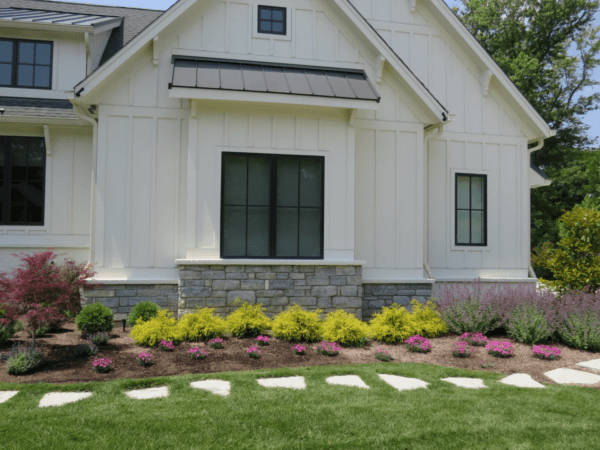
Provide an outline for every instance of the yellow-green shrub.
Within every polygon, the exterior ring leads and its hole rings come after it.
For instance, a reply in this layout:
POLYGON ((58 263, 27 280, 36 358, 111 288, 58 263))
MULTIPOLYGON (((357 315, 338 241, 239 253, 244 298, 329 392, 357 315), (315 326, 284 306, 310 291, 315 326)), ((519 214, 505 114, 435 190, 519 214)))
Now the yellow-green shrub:
POLYGON ((223 318, 214 315, 214 308, 200 308, 196 313, 183 315, 178 324, 179 334, 182 340, 189 341, 207 340, 218 337, 223 337, 228 328, 226 322, 223 318))
POLYGON ((423 337, 427 337, 431 338, 441 336, 447 334, 449 330, 438 314, 434 301, 428 301, 425 305, 423 305, 414 299, 410 303, 412 306, 412 312, 411 314, 412 324, 416 330, 416 333, 423 337))
POLYGON ((246 337, 255 337, 271 327, 271 320, 264 314, 262 304, 251 305, 244 301, 243 305, 227 317, 227 327, 233 336, 241 338, 246 337))
POLYGON ((380 313, 375 313, 370 320, 370 335, 374 340, 390 343, 394 343, 401 342, 418 333, 417 329, 413 322, 413 316, 403 307, 394 303, 391 307, 383 307, 380 313))
POLYGON ((172 317, 173 313, 167 310, 160 310, 157 317, 155 317, 146 322, 143 321, 142 317, 138 318, 129 335, 134 339, 134 344, 155 347, 162 340, 171 341, 175 344, 182 340, 177 324, 177 320, 172 317))
POLYGON ((308 342, 318 341, 321 336, 321 324, 320 315, 322 311, 319 309, 312 311, 303 310, 299 305, 293 305, 287 310, 280 313, 273 318, 272 331, 275 337, 293 342, 303 341, 308 342))
POLYGON ((348 313, 343 310, 338 310, 328 314, 323 322, 321 327, 322 333, 322 338, 327 341, 333 341, 339 344, 347 346, 360 346, 364 344, 369 333, 369 328, 367 324, 359 320, 352 314, 348 313))

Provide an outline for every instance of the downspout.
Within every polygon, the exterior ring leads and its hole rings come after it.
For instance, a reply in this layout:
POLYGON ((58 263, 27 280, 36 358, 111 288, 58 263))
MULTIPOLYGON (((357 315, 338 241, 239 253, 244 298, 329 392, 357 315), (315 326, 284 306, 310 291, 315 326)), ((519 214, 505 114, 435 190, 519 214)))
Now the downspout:
POLYGON ((91 191, 90 214, 90 256, 88 264, 94 263, 95 259, 95 232, 96 228, 95 224, 96 208, 96 201, 97 185, 96 181, 97 171, 97 153, 98 131, 98 120, 88 115, 84 108, 74 103, 74 99, 70 98, 71 102, 73 103, 75 115, 80 119, 91 124, 93 128, 93 145, 92 164, 91 191))
MULTIPOLYGON (((538 142, 538 145, 528 150, 529 157, 535 151, 539 150, 543 147, 544 143, 544 139, 540 139, 538 142)), ((528 268, 529 276, 533 278, 538 278, 534 271, 534 270, 531 264, 531 249, 530 251, 530 255, 528 263, 528 268)), ((529 198, 531 198, 531 186, 529 186, 529 198)))

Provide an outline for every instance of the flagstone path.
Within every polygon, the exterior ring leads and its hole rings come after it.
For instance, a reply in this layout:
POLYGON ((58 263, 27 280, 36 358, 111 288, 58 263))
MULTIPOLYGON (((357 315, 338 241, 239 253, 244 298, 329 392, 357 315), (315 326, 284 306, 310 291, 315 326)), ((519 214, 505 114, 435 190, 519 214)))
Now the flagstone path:
MULTIPOLYGON (((600 383, 600 375, 571 369, 558 368, 543 374, 558 384, 594 385, 600 383)), ((38 407, 60 406, 92 397, 92 392, 51 392, 44 395, 40 401, 38 407)), ((378 374, 380 379, 399 391, 426 388, 430 384, 420 379, 387 374, 378 374)), ((303 376, 293 376, 291 377, 267 378, 257 378, 257 383, 263 387, 272 388, 306 389, 306 384, 303 376)), ((194 382, 190 384, 192 388, 204 390, 220 396, 226 397, 230 394, 231 386, 229 381, 215 379, 194 382)), ((546 388, 543 384, 537 382, 528 374, 516 373, 497 381, 504 384, 524 388, 546 388)), ((169 397, 169 390, 167 386, 159 387, 135 390, 124 392, 128 397, 139 400, 169 397)), ((359 376, 355 375, 330 376, 325 380, 327 384, 355 387, 366 389, 370 388, 359 376)), ((487 388, 481 378, 449 377, 440 379, 462 388, 476 389, 487 388)), ((600 372, 600 358, 576 364, 600 372)), ((0 404, 5 403, 17 395, 19 391, 0 391, 0 404)))

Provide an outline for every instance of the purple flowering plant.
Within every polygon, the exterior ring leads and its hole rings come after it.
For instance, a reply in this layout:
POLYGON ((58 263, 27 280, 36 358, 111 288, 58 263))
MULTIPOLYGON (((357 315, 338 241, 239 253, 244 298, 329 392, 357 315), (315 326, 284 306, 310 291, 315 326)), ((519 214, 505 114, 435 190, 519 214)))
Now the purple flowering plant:
POLYGON ((158 346, 160 350, 165 351, 173 351, 175 347, 172 341, 161 340, 158 346))
POLYGON ((464 341, 471 345, 480 346, 485 346, 488 342, 488 338, 481 333, 471 333, 467 332, 462 334, 459 338, 462 341, 464 341))
POLYGON ((270 342, 270 340, 268 336, 265 336, 259 335, 256 339, 258 345, 261 346, 268 346, 270 342))
POLYGON ((198 347, 193 347, 188 350, 188 354, 192 359, 197 360, 201 360, 205 359, 207 355, 207 351, 203 348, 202 349, 198 347))
POLYGON ((431 345, 429 341, 425 338, 418 335, 415 335, 410 337, 403 342, 407 344, 408 350, 414 352, 419 352, 423 353, 431 351, 431 345))
POLYGON ((471 346, 469 342, 463 341, 459 341, 455 343, 454 343, 452 348, 452 352, 454 357, 470 357, 474 350, 471 346))
POLYGON ((375 351, 375 358, 379 360, 388 362, 394 359, 388 350, 383 351, 380 347, 376 353, 375 351))
POLYGON ((223 348, 223 339, 218 337, 212 339, 208 341, 209 347, 210 347, 214 349, 219 349, 223 348))
POLYGON ((292 350, 294 354, 299 355, 304 355, 305 353, 306 348, 305 347, 298 344, 298 345, 292 347, 292 350))
POLYGON ((532 352, 536 358, 547 360, 555 360, 560 356, 561 352, 557 347, 552 347, 545 345, 533 345, 532 352))
POLYGON ((149 352, 142 351, 137 355, 136 359, 139 365, 141 365, 145 367, 152 365, 154 362, 154 356, 149 352))
POLYGON ((94 361, 93 365, 96 372, 101 373, 105 373, 109 372, 113 370, 112 361, 111 359, 103 358, 96 358, 94 361))
POLYGON ((511 343, 507 341, 490 341, 485 348, 488 349, 488 353, 493 356, 498 357, 507 357, 514 356, 514 350, 511 343))
POLYGON ((261 353, 257 346, 250 346, 247 350, 247 356, 253 358, 260 358, 261 353))
POLYGON ((341 350, 341 346, 334 342, 325 341, 321 341, 315 349, 317 353, 328 356, 334 356, 338 355, 339 351, 341 350))

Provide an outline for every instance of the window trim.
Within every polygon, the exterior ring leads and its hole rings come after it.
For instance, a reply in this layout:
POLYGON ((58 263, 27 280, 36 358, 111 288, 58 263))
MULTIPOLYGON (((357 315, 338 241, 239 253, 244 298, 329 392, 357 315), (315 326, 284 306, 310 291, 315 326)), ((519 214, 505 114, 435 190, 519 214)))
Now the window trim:
MULTIPOLYGON (((453 222, 454 232, 454 238, 453 243, 455 248, 473 247, 482 248, 488 248, 487 223, 488 208, 487 193, 487 184, 488 174, 484 173, 457 171, 453 171, 453 181, 454 199, 453 212, 454 218, 453 222), (479 244, 475 243, 458 243, 458 180, 458 176, 468 176, 470 180, 473 177, 483 177, 483 243, 479 244)), ((471 203, 471 195, 469 195, 469 211, 472 212, 471 203)), ((469 234, 469 241, 471 241, 471 234, 469 234)), ((471 228, 471 221, 469 225, 471 228)))
MULTIPOLYGON (((13 42, 12 68, 11 77, 11 85, 0 85, 0 88, 32 89, 37 90, 52 90, 53 84, 54 51, 54 41, 10 38, 0 37, 0 41, 9 41, 13 42), (17 84, 18 70, 19 63, 18 62, 18 49, 20 43, 31 43, 36 44, 41 43, 50 45, 50 65, 39 65, 44 67, 49 66, 49 83, 48 87, 22 86, 17 84)), ((33 80, 35 84, 35 70, 34 68, 33 80)), ((35 67, 35 53, 33 66, 35 67)), ((30 64, 24 64, 25 65, 32 65, 30 64)))
MULTIPOLYGON (((266 5, 258 5, 257 12, 257 33, 263 35, 268 35, 287 36, 287 7, 282 7, 266 5), (266 32, 260 30, 260 24, 261 20, 260 15, 262 9, 266 9, 272 11, 270 12, 277 11, 283 11, 284 16, 283 21, 283 32, 266 32)), ((272 19, 270 23, 273 23, 272 19)))
MULTIPOLYGON (((220 215, 219 234, 220 238, 219 249, 220 259, 233 260, 237 259, 242 260, 248 260, 252 259, 261 260, 324 260, 325 222, 325 161, 326 159, 324 155, 311 155, 280 153, 257 153, 234 151, 221 151, 221 160, 220 200, 220 215), (224 248, 224 194, 225 166, 224 162, 226 155, 233 155, 250 157, 254 156, 263 157, 267 157, 271 160, 270 201, 270 226, 273 231, 270 235, 269 244, 269 256, 227 256, 223 254, 224 248), (321 229, 320 238, 320 252, 319 256, 310 257, 292 256, 276 256, 272 254, 276 252, 276 238, 277 210, 276 200, 277 196, 276 184, 276 160, 280 157, 291 157, 299 159, 309 159, 320 158, 322 166, 321 181, 322 196, 320 210, 322 211, 320 225, 321 229)), ((247 243, 248 214, 246 210, 246 241, 247 243)))
MULTIPOLYGON (((258 3, 252 3, 252 23, 251 27, 252 33, 252 37, 254 38, 272 42, 275 41, 292 41, 293 25, 293 20, 294 8, 287 6, 283 6, 286 10, 286 34, 276 34, 258 33, 258 22, 259 18, 258 11, 258 3)), ((267 6, 275 7, 276 5, 263 5, 267 6)), ((282 7, 281 5, 276 7, 282 7)))

